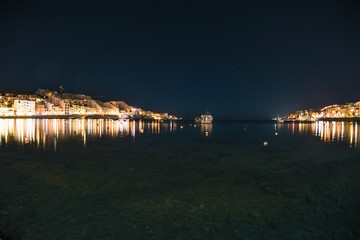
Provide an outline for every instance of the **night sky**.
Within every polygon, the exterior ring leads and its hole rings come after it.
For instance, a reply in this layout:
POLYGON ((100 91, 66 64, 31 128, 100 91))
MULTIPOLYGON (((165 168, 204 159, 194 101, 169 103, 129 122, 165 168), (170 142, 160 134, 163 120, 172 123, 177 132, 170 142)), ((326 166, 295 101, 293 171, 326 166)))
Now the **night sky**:
POLYGON ((119 1, 115 4, 104 1, 87 1, 79 3, 60 1, 30 2, 0 1, 0 88, 34 91, 38 88, 57 90, 59 85, 63 85, 68 92, 82 93, 94 96, 103 101, 115 99, 124 100, 135 106, 156 111, 164 111, 191 118, 208 110, 213 113, 215 119, 224 118, 267 118, 292 112, 302 108, 317 108, 325 105, 360 100, 360 9, 358 1, 318 1, 314 0, 288 1, 196 1, 119 1))

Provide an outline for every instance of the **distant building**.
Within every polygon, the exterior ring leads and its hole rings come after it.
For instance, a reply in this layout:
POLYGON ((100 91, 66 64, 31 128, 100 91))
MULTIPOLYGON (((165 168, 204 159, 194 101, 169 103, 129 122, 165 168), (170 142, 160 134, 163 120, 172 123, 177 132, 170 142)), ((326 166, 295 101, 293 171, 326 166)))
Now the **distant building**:
POLYGON ((59 106, 62 108, 64 116, 65 115, 69 115, 70 113, 70 103, 66 100, 60 100, 59 102, 59 106))
MULTIPOLYGON (((138 119, 142 118, 151 119, 176 119, 178 118, 167 113, 157 113, 133 107, 123 101, 117 101, 103 102, 98 100, 94 100, 89 96, 83 94, 65 93, 60 94, 55 91, 51 91, 47 89, 37 89, 36 94, 32 92, 25 92, 4 90, 0 90, 0 116, 22 116, 45 115, 107 115, 112 116, 117 115, 126 118, 130 117, 138 119)), ((355 107, 360 108, 360 103, 355 107)))
POLYGON ((37 103, 36 101, 35 106, 35 113, 38 115, 44 115, 47 111, 45 102, 41 102, 37 103))
POLYGON ((47 102, 45 103, 47 114, 51 114, 50 115, 54 112, 54 104, 50 102, 47 102))
POLYGON ((0 115, 1 117, 10 116, 14 116, 14 110, 13 108, 5 107, 0 107, 0 115))
POLYGON ((73 115, 82 115, 87 114, 88 110, 87 112, 88 107, 81 105, 72 105, 70 108, 70 114, 73 115))
POLYGON ((35 115, 35 101, 23 100, 18 100, 18 99, 14 101, 14 111, 16 116, 30 116, 35 115))

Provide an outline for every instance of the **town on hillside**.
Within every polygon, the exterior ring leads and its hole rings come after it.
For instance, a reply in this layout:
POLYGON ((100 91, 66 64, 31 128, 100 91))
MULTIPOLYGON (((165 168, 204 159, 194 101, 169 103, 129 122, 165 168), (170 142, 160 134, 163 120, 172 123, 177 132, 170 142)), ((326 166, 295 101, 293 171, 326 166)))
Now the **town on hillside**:
POLYGON ((360 101, 353 102, 342 104, 337 104, 326 106, 319 110, 314 110, 310 109, 300 110, 285 117, 279 118, 279 120, 286 121, 315 121, 325 119, 323 120, 330 119, 342 119, 346 120, 359 119, 360 117, 360 101))
POLYGON ((60 93, 56 91, 51 91, 47 89, 37 89, 36 93, 30 92, 24 92, 4 90, 0 90, 0 117, 110 117, 124 119, 136 119, 173 120, 178 120, 179 118, 173 115, 169 115, 168 113, 158 113, 131 106, 124 101, 120 101, 116 100, 112 101, 104 102, 94 99, 90 96, 82 94, 64 92, 64 88, 61 86, 59 87, 60 93))

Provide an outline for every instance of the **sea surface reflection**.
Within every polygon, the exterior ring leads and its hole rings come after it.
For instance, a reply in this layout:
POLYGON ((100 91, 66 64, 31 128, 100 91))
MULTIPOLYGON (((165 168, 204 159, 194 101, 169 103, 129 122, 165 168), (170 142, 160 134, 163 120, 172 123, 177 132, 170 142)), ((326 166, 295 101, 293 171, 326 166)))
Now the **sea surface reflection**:
MULTIPOLYGON (((205 137, 209 137, 213 135, 213 124, 196 125, 173 121, 166 122, 156 121, 142 121, 103 119, 0 119, 0 146, 5 146, 15 144, 22 146, 35 146, 39 149, 53 150, 57 151, 57 146, 62 143, 70 140, 81 143, 85 147, 90 139, 110 138, 129 139, 134 139, 142 135, 161 135, 183 131, 186 129, 193 129, 194 133, 205 137)), ((323 142, 327 144, 339 143, 344 144, 351 148, 360 149, 358 125, 358 122, 348 122, 321 121, 313 123, 293 123, 275 124, 274 132, 277 134, 282 132, 293 135, 299 135, 316 136, 323 142)), ((231 127, 236 133, 241 128, 242 124, 232 124, 231 127)), ((221 128, 217 131, 220 135, 221 128)), ((222 122, 217 124, 221 126, 222 122)))
POLYGON ((332 143, 341 143, 345 144, 349 147, 359 149, 360 147, 359 139, 358 122, 347 122, 325 121, 319 121, 314 123, 301 123, 275 124, 275 131, 287 131, 295 135, 302 135, 315 136, 320 138, 322 142, 327 144, 332 143))
POLYGON ((0 146, 16 143, 20 145, 35 145, 39 148, 56 150, 57 145, 59 140, 65 140, 70 139, 82 141, 85 147, 88 139, 89 138, 100 138, 104 137, 123 138, 136 138, 137 135, 146 133, 155 134, 159 134, 162 132, 173 132, 177 130, 178 126, 177 122, 173 121, 168 122, 152 121, 150 122, 138 121, 103 119, 0 119, 0 146))

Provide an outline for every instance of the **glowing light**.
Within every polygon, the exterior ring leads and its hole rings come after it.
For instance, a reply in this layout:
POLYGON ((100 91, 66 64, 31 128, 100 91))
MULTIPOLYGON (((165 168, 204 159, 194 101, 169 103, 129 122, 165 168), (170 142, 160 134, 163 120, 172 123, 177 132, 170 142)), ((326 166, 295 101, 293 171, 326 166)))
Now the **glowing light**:
POLYGON ((201 134, 207 136, 209 136, 211 133, 213 129, 213 125, 211 124, 201 124, 201 134))
POLYGON ((352 147, 354 133, 353 129, 353 125, 351 122, 350 133, 350 147, 352 147))
POLYGON ((355 148, 357 148, 358 140, 357 142, 358 134, 358 125, 356 121, 355 126, 354 138, 354 142, 355 148))

